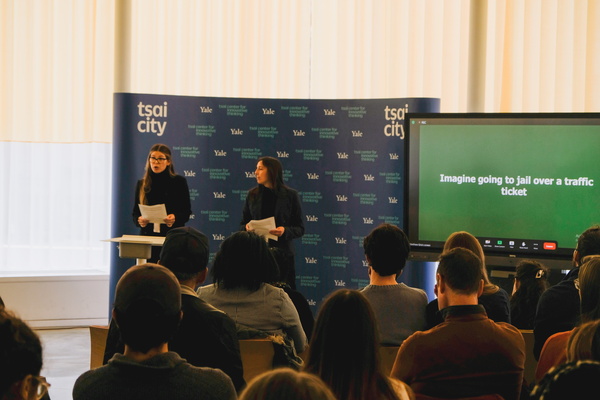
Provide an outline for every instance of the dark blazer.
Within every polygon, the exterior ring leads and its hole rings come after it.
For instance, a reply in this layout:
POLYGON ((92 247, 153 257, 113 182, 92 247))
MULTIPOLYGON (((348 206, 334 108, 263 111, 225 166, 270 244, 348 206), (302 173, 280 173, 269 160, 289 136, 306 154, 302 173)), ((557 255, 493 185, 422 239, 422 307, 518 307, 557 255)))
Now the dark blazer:
MULTIPOLYGON (((195 366, 216 368, 220 369, 230 377, 238 392, 245 386, 238 339, 235 322, 226 314, 196 296, 186 294, 182 294, 182 305, 183 317, 176 333, 169 343, 169 350, 177 353, 188 362, 195 366)), ((104 357, 104 365, 116 353, 123 353, 124 347, 117 324, 112 320, 110 325, 104 357)))
MULTIPOLYGON (((294 254, 293 239, 301 237, 305 230, 299 196, 296 190, 289 188, 282 188, 277 198, 274 214, 276 226, 283 226, 285 230, 284 234, 275 241, 270 240, 269 245, 275 247, 282 247, 294 254)), ((261 185, 249 191, 246 199, 240 224, 240 230, 245 231, 247 223, 251 220, 259 220, 270 216, 262 215, 262 199, 264 186, 261 185)))

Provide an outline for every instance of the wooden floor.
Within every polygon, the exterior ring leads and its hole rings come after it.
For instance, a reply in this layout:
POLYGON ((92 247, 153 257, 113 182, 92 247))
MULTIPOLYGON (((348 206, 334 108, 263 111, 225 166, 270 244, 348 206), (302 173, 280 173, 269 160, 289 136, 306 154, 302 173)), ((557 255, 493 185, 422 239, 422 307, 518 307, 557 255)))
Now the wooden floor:
POLYGON ((43 347, 43 367, 41 375, 46 377, 48 382, 52 385, 50 389, 50 396, 51 400, 71 400, 73 385, 78 376, 89 369, 90 363, 90 343, 89 328, 56 329, 45 329, 35 330, 40 337, 43 347))

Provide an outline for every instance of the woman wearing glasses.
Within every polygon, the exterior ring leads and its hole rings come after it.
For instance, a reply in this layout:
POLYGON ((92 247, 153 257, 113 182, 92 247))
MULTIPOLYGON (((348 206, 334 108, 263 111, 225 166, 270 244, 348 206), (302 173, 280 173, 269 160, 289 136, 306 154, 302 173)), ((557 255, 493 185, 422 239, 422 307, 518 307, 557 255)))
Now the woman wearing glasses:
MULTIPOLYGON (((155 144, 150 149, 146 163, 144 177, 136 183, 135 200, 132 213, 134 223, 141 228, 140 235, 165 236, 170 229, 184 226, 192 213, 188 186, 185 177, 175 174, 170 148, 163 144, 155 144), (149 222, 141 213, 139 204, 150 205, 165 204, 167 216, 159 226, 149 222)), ((160 247, 152 246, 153 254, 149 262, 157 262, 160 247)))

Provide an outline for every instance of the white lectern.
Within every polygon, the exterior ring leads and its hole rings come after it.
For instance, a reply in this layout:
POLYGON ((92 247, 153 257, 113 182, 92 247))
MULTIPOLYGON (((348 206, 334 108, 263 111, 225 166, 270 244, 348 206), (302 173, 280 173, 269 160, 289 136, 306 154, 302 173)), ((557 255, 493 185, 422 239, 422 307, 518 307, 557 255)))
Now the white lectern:
POLYGON ((104 241, 116 242, 120 244, 118 245, 119 251, 119 258, 136 258, 136 264, 144 264, 151 256, 151 250, 152 246, 162 246, 166 237, 158 236, 126 235, 123 235, 123 236, 106 240, 104 241))

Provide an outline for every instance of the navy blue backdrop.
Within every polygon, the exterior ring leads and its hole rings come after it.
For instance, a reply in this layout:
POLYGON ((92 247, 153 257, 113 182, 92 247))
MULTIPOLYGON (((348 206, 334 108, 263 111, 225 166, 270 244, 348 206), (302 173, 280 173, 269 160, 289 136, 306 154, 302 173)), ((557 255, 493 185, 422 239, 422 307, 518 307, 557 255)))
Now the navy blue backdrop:
MULTIPOLYGON (((255 185, 254 170, 259 156, 275 156, 283 163, 285 182, 299 192, 305 219, 306 235, 295 241, 296 255, 297 288, 306 296, 315 312, 326 294, 340 287, 359 288, 369 284, 361 241, 378 224, 385 222, 403 227, 404 187, 404 156, 405 114, 409 112, 439 112, 440 99, 416 98, 353 100, 260 99, 196 97, 117 93, 114 98, 112 237, 139 233, 131 218, 136 180, 141 179, 149 148, 156 143, 165 143, 173 150, 173 162, 177 173, 186 177, 189 185, 193 213, 188 225, 203 231, 211 240, 211 260, 223 240, 238 228, 247 191, 255 185)), ((427 282, 428 266, 408 266, 402 279, 431 293, 433 283, 427 282)), ((122 274, 135 260, 119 259, 116 244, 111 251, 111 306, 116 283, 122 274)))

